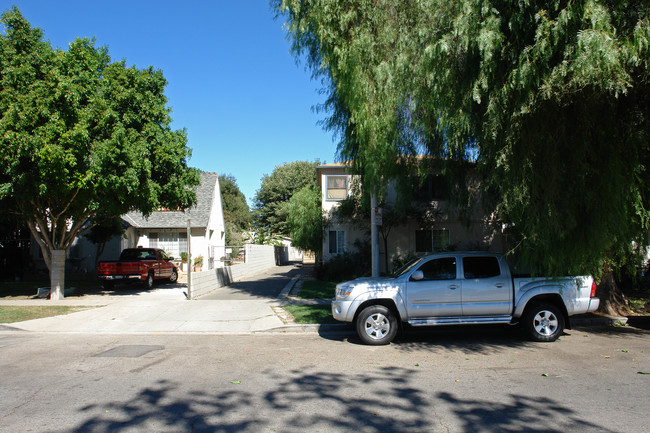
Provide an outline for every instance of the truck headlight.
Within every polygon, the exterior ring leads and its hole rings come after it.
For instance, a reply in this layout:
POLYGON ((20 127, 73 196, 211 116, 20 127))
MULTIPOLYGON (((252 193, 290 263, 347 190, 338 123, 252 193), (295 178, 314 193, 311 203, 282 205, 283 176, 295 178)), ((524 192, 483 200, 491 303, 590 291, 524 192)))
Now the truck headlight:
POLYGON ((352 287, 348 285, 338 285, 336 289, 336 296, 340 298, 344 298, 348 297, 351 293, 352 291, 352 287))

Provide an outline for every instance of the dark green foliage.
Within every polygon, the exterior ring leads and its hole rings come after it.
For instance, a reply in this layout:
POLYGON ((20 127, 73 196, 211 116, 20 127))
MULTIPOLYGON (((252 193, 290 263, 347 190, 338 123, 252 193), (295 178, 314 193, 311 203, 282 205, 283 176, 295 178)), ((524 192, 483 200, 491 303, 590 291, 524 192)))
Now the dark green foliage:
MULTIPOLYGON (((497 228, 508 227, 513 252, 540 274, 601 273, 606 261, 618 266, 629 258, 633 245, 646 245, 650 220, 650 173, 648 166, 650 135, 650 10, 647 2, 624 0, 537 1, 533 2, 448 0, 397 1, 278 0, 272 3, 285 18, 295 53, 305 55, 315 75, 323 78, 329 98, 324 110, 330 115, 324 124, 340 133, 339 157, 353 160, 367 190, 382 190, 387 180, 400 173, 399 164, 410 161, 402 156, 422 151, 447 162, 475 161, 485 202, 485 213, 493 216, 497 228)), ((461 196, 463 205, 471 205, 471 199, 461 196)))
POLYGON ((313 162, 303 161, 296 161, 275 167, 271 175, 264 175, 260 188, 257 192, 254 200, 255 230, 265 229, 276 235, 290 236, 290 229, 287 221, 289 216, 288 207, 289 201, 293 195, 308 185, 317 186, 316 169, 320 164, 318 160, 313 162))
POLYGON ((52 250, 66 251, 78 235, 92 227, 95 221, 118 216, 135 209, 147 215, 159 208, 185 209, 196 201, 194 188, 199 182, 198 170, 187 167, 190 152, 185 131, 170 129, 171 118, 164 91, 166 83, 161 71, 151 67, 144 69, 126 66, 124 61, 112 62, 105 47, 96 48, 92 39, 77 39, 70 44, 67 51, 53 49, 43 38, 42 30, 31 27, 16 7, 1 16, 5 31, 0 37, 0 126, 0 201, 27 223, 42 251, 47 266, 51 266, 52 250))
POLYGON ((370 258, 368 253, 369 249, 358 252, 347 252, 333 256, 326 262, 318 266, 316 270, 316 275, 318 279, 325 281, 340 282, 370 275, 370 258))
POLYGON ((226 245, 240 245, 242 242, 242 234, 246 231, 250 230, 251 219, 251 213, 244 195, 239 188, 233 175, 220 175, 219 178, 226 231, 226 245))
POLYGON ((323 220, 321 202, 321 191, 314 185, 307 185, 291 197, 287 206, 288 214, 287 223, 289 228, 293 246, 308 251, 312 251, 319 255, 322 247, 323 233, 323 220))

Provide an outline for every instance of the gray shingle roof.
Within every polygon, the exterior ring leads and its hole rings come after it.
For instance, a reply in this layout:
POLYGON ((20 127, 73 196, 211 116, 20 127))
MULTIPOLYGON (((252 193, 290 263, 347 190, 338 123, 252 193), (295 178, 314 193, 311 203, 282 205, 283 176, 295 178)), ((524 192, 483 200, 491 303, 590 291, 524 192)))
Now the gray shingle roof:
POLYGON ((122 219, 132 226, 138 228, 186 228, 188 216, 191 218, 191 223, 192 227, 207 227, 209 220, 213 203, 212 201, 217 183, 218 173, 213 173, 201 172, 201 181, 196 190, 197 200, 197 204, 188 211, 155 211, 147 219, 139 212, 130 212, 122 216, 122 219))

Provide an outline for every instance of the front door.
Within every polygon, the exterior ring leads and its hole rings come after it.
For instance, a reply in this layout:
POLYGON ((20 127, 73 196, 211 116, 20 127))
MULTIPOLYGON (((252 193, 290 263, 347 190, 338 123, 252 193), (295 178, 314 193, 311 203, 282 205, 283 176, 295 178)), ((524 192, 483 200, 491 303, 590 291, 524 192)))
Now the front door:
POLYGON ((407 306, 409 318, 439 317, 450 316, 458 316, 462 315, 461 296, 461 285, 457 277, 457 261, 455 257, 445 257, 430 260, 420 265, 414 272, 421 271, 423 276, 421 280, 410 279, 407 283, 406 293, 407 297, 407 306))

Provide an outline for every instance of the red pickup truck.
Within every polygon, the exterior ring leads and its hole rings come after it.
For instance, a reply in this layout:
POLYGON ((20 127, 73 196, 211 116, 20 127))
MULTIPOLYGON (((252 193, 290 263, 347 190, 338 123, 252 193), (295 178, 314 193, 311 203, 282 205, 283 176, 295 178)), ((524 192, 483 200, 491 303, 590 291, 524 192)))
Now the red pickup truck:
POLYGON ((166 253, 160 249, 148 248, 131 248, 123 250, 118 261, 99 261, 97 268, 97 275, 105 289, 111 289, 115 282, 126 282, 137 281, 142 282, 147 289, 153 288, 154 280, 164 279, 173 283, 177 281, 178 277, 178 270, 172 261, 174 257, 168 257, 166 253))

